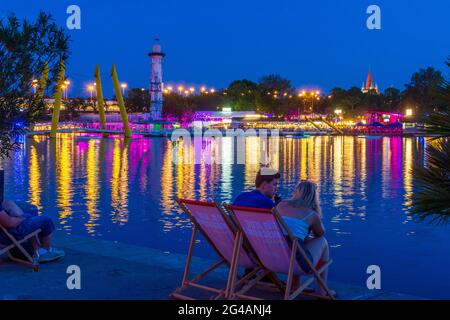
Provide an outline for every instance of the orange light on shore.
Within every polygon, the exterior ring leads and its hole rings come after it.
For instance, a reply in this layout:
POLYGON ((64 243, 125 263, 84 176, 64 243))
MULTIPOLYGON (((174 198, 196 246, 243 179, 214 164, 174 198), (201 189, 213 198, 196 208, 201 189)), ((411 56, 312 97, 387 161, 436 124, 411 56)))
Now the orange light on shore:
POLYGON ((122 89, 122 95, 126 94, 125 93, 125 89, 127 88, 127 84, 125 83, 121 83, 121 85, 120 85, 122 89))
POLYGON ((90 93, 90 97, 92 100, 93 94, 93 90, 94 92, 95 87, 92 83, 91 85, 88 85, 87 88, 90 93))
POLYGON ((32 81, 32 85, 34 93, 35 95, 36 93, 36 89, 38 85, 38 81, 37 79, 33 79, 32 81))
POLYGON ((200 90, 203 94, 206 90, 206 89, 203 85, 200 90))
POLYGON ((405 116, 409 116, 408 117, 413 115, 413 110, 411 108, 407 108, 409 109, 406 109, 405 116))
POLYGON ((214 87, 213 89, 212 87, 210 90, 211 93, 214 93, 215 91, 214 87))

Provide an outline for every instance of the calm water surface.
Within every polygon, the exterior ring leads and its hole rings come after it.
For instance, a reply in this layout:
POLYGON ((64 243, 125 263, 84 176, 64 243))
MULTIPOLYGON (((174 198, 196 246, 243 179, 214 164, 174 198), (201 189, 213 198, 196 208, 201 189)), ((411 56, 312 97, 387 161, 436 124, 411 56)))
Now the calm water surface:
MULTIPOLYGON (((187 142, 177 146, 166 138, 137 138, 127 142, 118 136, 105 139, 69 134, 63 134, 53 141, 45 137, 28 138, 24 147, 3 164, 6 170, 6 197, 31 203, 58 222, 58 228, 68 234, 77 234, 157 248, 169 253, 186 253, 191 229, 190 221, 175 205, 174 198, 181 197, 203 200, 230 201, 242 191, 251 189, 257 172, 260 152, 269 151, 271 165, 278 168, 282 174, 280 193, 283 198, 288 198, 299 179, 309 179, 319 184, 325 224, 334 262, 330 275, 330 279, 364 286, 367 278, 366 267, 375 263, 381 267, 383 289, 435 298, 450 298, 450 256, 448 252, 450 230, 445 227, 435 227, 413 221, 407 216, 414 187, 412 167, 415 162, 423 162, 423 152, 427 141, 421 138, 388 137, 372 139, 350 137, 312 137, 305 139, 282 139, 277 143, 273 140, 261 147, 258 138, 247 138, 243 155, 246 164, 233 164, 234 150, 233 141, 228 138, 217 141, 207 141, 197 150, 187 142), (201 164, 185 164, 196 157, 201 160, 201 164), (221 159, 221 164, 211 164, 210 158, 221 159)), ((195 254, 208 257, 215 255, 201 240, 195 254)))

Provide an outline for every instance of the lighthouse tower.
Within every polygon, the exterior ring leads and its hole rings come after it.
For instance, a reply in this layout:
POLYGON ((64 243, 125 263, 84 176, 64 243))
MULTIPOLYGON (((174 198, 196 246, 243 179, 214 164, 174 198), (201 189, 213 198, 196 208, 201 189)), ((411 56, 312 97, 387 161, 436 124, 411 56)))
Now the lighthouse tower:
POLYGON ((161 120, 162 116, 163 96, 163 91, 162 68, 162 61, 165 55, 161 50, 161 46, 159 43, 159 39, 155 39, 155 42, 152 49, 152 52, 148 53, 151 59, 151 67, 150 90, 151 101, 150 110, 150 120, 161 120))

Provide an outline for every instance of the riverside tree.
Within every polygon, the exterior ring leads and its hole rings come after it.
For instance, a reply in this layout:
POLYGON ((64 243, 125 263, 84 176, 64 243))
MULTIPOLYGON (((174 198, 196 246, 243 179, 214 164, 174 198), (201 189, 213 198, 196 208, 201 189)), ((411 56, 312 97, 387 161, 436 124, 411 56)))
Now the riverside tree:
MULTIPOLYGON (((425 153, 426 167, 421 164, 416 164, 414 168, 414 178, 417 188, 412 197, 412 210, 411 215, 419 219, 439 224, 442 223, 447 224, 450 220, 450 80, 443 79, 434 92, 434 100, 442 102, 440 108, 436 108, 425 120, 426 125, 425 129, 427 133, 438 136, 427 145, 425 153)), ((450 56, 445 64, 450 68, 450 56)))
POLYGON ((48 64, 49 70, 48 78, 46 87, 48 92, 52 92, 58 73, 60 60, 66 61, 69 55, 69 37, 65 34, 64 29, 58 27, 50 15, 45 13, 41 12, 33 23, 26 20, 20 21, 14 14, 0 20, 0 155, 3 159, 13 150, 19 146, 15 139, 16 135, 22 133, 45 112, 44 94, 34 93, 32 89, 33 81, 39 80, 44 70, 46 64, 48 64))

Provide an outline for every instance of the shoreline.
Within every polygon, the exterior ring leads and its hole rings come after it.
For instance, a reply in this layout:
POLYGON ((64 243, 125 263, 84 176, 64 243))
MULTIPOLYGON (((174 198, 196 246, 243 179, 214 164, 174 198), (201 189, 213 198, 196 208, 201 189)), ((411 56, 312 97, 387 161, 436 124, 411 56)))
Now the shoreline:
MULTIPOLYGON (((75 235, 67 235, 58 230, 55 234, 55 244, 66 251, 66 257, 60 261, 41 265, 39 272, 32 272, 30 268, 25 266, 6 261, 4 255, 0 259, 0 268, 2 275, 0 282, 0 300, 26 300, 43 299, 68 300, 91 299, 97 300, 106 299, 171 300, 170 293, 180 285, 182 279, 186 255, 180 254, 166 253, 156 249, 75 235), (81 290, 69 290, 66 286, 67 276, 66 270, 69 265, 78 265, 81 270, 81 290)), ((428 300, 417 296, 378 290, 369 290, 365 288, 338 282, 330 281, 330 286, 340 294, 338 299, 347 300, 428 300)), ((209 280, 209 284, 219 287, 226 283, 227 269, 223 268, 214 273, 209 280)), ((212 260, 193 256, 192 274, 198 273, 211 265, 212 260)), ((279 298, 277 294, 266 298, 272 299, 279 298)))

